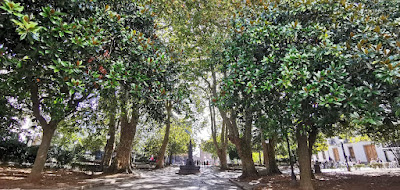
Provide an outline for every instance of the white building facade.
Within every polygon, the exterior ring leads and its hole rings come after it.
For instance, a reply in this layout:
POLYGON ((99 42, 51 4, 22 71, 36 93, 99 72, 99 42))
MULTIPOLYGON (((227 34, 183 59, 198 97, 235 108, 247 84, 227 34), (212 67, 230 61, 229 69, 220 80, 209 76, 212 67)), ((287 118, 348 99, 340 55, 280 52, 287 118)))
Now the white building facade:
POLYGON ((332 161, 341 162, 345 162, 344 152, 347 157, 349 162, 358 163, 370 163, 371 160, 380 160, 386 162, 397 161, 396 157, 394 153, 386 149, 380 144, 376 144, 370 141, 362 141, 354 143, 350 143, 345 141, 340 140, 338 137, 327 139, 328 150, 319 152, 312 157, 314 161, 318 160, 320 162, 332 161), (341 146, 343 142, 343 147, 341 146))

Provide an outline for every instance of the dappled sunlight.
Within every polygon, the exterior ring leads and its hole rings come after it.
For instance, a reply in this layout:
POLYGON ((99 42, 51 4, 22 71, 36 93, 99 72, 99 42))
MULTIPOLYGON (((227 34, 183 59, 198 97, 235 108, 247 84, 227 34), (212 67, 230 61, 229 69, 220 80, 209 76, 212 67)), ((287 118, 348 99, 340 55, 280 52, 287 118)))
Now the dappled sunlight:
POLYGON ((144 190, 157 189, 164 190, 162 189, 171 190, 199 190, 203 189, 206 190, 213 189, 236 190, 239 188, 231 183, 225 178, 221 178, 217 176, 219 173, 214 171, 214 168, 202 168, 200 173, 195 175, 180 175, 176 174, 178 168, 167 168, 162 172, 158 173, 153 171, 142 172, 142 178, 132 180, 112 185, 102 188, 93 188, 95 189, 106 190, 110 188, 119 189, 144 190))

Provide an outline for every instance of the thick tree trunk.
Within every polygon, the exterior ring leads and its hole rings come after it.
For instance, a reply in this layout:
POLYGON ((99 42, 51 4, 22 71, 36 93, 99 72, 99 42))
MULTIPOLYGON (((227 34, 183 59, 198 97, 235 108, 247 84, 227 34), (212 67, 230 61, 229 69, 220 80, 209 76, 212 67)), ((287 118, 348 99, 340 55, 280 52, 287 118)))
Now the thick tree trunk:
POLYGON ((110 167, 112 160, 112 155, 114 151, 115 145, 115 136, 116 126, 115 115, 115 110, 113 110, 114 112, 109 114, 110 115, 109 128, 108 134, 109 138, 107 141, 105 148, 105 150, 102 162, 102 168, 104 169, 108 169, 106 168, 110 167))
POLYGON ((258 177, 258 173, 255 167, 254 162, 252 156, 252 148, 250 144, 242 139, 240 139, 240 144, 236 144, 236 148, 237 148, 240 158, 242 162, 242 176, 241 174, 240 178, 254 178, 258 177))
POLYGON ((264 141, 262 142, 264 157, 264 162, 265 166, 267 169, 267 175, 277 174, 281 174, 281 173, 277 165, 276 159, 275 156, 275 147, 276 141, 275 143, 275 138, 270 138, 269 140, 269 144, 264 141))
POLYGON ((267 144, 263 138, 262 139, 262 143, 261 141, 262 145, 263 153, 264 165, 267 169, 269 164, 268 148, 267 144))
POLYGON ((258 173, 254 166, 254 162, 252 158, 252 148, 251 144, 252 136, 251 132, 252 128, 252 116, 251 112, 247 112, 246 116, 246 120, 244 133, 242 137, 240 137, 238 127, 236 121, 236 116, 233 112, 229 118, 226 113, 226 112, 220 109, 221 116, 225 120, 229 133, 229 140, 235 145, 238 152, 239 156, 242 161, 242 173, 241 178, 251 178, 258 177, 258 173))
POLYGON ((171 124, 171 118, 172 112, 171 114, 172 106, 172 105, 168 100, 166 104, 167 117, 166 124, 166 128, 164 137, 163 142, 157 157, 156 169, 163 168, 164 166, 164 159, 166 150, 168 143, 171 124))
POLYGON ((258 171, 256 170, 252 156, 252 133, 253 117, 253 113, 250 108, 244 111, 245 119, 245 129, 243 135, 239 140, 240 146, 238 147, 236 142, 236 146, 238 150, 239 155, 242 161, 243 168, 242 169, 242 178, 249 178, 258 177, 258 171))
POLYGON ((220 162, 220 168, 221 170, 225 170, 228 169, 227 160, 227 155, 228 137, 228 129, 225 121, 223 120, 222 124, 221 135, 221 147, 220 152, 221 156, 219 156, 220 162))
POLYGON ((306 132, 301 132, 300 130, 302 129, 296 129, 296 134, 298 145, 299 167, 300 165, 300 188, 304 190, 314 190, 314 188, 312 180, 312 175, 311 164, 310 160, 311 160, 309 152, 308 142, 308 138, 306 132))
MULTIPOLYGON (((316 128, 314 127, 313 126, 310 132, 309 131, 308 143, 308 147, 310 159, 310 167, 311 165, 311 160, 313 147, 316 141, 316 139, 318 132, 316 128)), ((311 171, 311 175, 312 179, 315 179, 315 176, 312 169, 311 171)))
POLYGON ((112 172, 118 172, 118 173, 122 172, 131 173, 133 172, 130 163, 131 159, 131 152, 136 131, 136 127, 138 122, 138 114, 137 110, 133 110, 132 116, 129 122, 127 118, 127 114, 126 110, 122 109, 121 118, 121 132, 120 141, 117 147, 116 152, 117 154, 112 166, 112 172))
POLYGON ((42 177, 42 172, 47 158, 47 154, 51 144, 51 141, 57 127, 59 121, 52 120, 48 123, 45 118, 41 115, 40 109, 39 88, 36 83, 32 83, 30 90, 31 94, 32 108, 33 114, 38 121, 39 123, 42 127, 43 131, 42 140, 37 153, 33 167, 29 176, 28 175, 28 180, 34 182, 39 182, 41 177, 42 177))
POLYGON ((221 145, 221 149, 218 150, 218 155, 220 162, 220 170, 224 170, 228 169, 227 160, 227 156, 226 147, 222 146, 221 145))
POLYGON ((55 124, 51 125, 47 125, 43 126, 43 131, 42 140, 37 153, 33 167, 29 176, 28 179, 33 182, 37 182, 41 179, 42 175, 42 172, 44 168, 47 157, 48 150, 49 150, 52 138, 55 132, 56 126, 58 125, 55 124))

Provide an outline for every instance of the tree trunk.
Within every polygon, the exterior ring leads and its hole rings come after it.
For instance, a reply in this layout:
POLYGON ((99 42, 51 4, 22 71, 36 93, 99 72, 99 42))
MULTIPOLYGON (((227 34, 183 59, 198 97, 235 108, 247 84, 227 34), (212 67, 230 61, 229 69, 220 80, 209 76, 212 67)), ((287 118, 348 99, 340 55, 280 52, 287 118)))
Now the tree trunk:
POLYGON ((238 127, 236 121, 236 116, 234 112, 231 112, 231 116, 229 118, 224 110, 219 109, 220 112, 223 119, 226 123, 227 128, 229 132, 229 140, 235 145, 238 152, 239 156, 242 161, 242 173, 241 178, 251 178, 258 177, 258 173, 254 166, 254 162, 252 158, 252 148, 251 144, 252 136, 251 132, 252 128, 252 116, 251 112, 246 112, 246 120, 244 133, 242 137, 240 137, 238 127))
POLYGON ((227 140, 228 142, 227 136, 227 132, 228 132, 225 121, 223 118, 220 139, 221 145, 218 144, 217 137, 216 118, 215 109, 211 104, 211 100, 209 103, 211 126, 212 137, 213 143, 217 152, 217 156, 218 156, 220 163, 220 170, 224 170, 228 169, 227 162, 227 140))
POLYGON ((108 168, 109 167, 110 167, 112 159, 112 155, 115 147, 115 135, 116 127, 115 114, 115 110, 113 110, 111 114, 110 112, 109 130, 108 132, 109 138, 107 141, 105 148, 104 154, 102 162, 102 166, 103 170, 108 168))
POLYGON ((44 168, 47 157, 48 150, 49 150, 52 138, 55 132, 56 126, 58 125, 54 124, 52 125, 46 125, 42 126, 43 130, 42 140, 37 153, 33 167, 30 174, 28 178, 28 180, 33 182, 37 182, 41 179, 42 175, 42 172, 44 168))
POLYGON ((300 188, 304 190, 314 190, 314 188, 312 180, 311 162, 309 161, 311 160, 309 152, 308 142, 308 138, 306 132, 301 132, 300 130, 302 129, 297 129, 296 132, 297 141, 298 145, 298 151, 300 171, 300 188))
MULTIPOLYGON (((313 147, 316 141, 316 139, 318 132, 315 126, 314 125, 309 133, 308 142, 308 147, 310 159, 310 167, 311 165, 311 160, 313 147)), ((312 169, 311 171, 311 175, 312 179, 315 179, 315 176, 312 169)))
POLYGON ((253 117, 253 113, 251 109, 247 109, 244 113, 245 119, 245 128, 243 134, 244 135, 240 138, 239 143, 235 143, 238 150, 239 155, 242 161, 243 168, 242 169, 242 174, 241 178, 249 178, 258 177, 258 171, 256 170, 252 156, 252 133, 253 117))
POLYGON ((171 165, 172 164, 172 160, 173 156, 174 155, 170 154, 169 155, 168 165, 171 165))
POLYGON ((130 164, 131 152, 136 131, 136 127, 138 122, 138 112, 134 108, 131 119, 128 121, 127 117, 127 113, 125 109, 121 109, 121 132, 120 141, 117 147, 116 152, 117 154, 115 159, 114 160, 111 172, 118 172, 118 173, 122 172, 131 173, 133 172, 130 164))
POLYGON ((258 173, 255 167, 254 162, 252 156, 252 149, 250 144, 242 139, 241 139, 239 144, 236 145, 240 158, 242 162, 242 176, 241 174, 240 178, 254 178, 258 177, 258 173))
POLYGON ((33 114, 38 121, 39 123, 42 127, 43 131, 42 140, 37 153, 33 167, 29 176, 28 175, 28 180, 34 182, 39 182, 41 177, 42 177, 42 172, 47 158, 47 154, 50 147, 52 138, 57 127, 59 121, 54 120, 50 120, 48 124, 45 118, 41 115, 40 109, 39 88, 37 84, 33 83, 30 88, 33 114))
POLYGON ((267 169, 269 164, 268 147, 267 144, 264 139, 263 137, 261 140, 263 152, 264 164, 264 165, 267 169))
POLYGON ((168 143, 171 124, 170 117, 171 119, 171 114, 172 106, 171 102, 167 101, 166 105, 167 117, 166 124, 166 128, 164 137, 163 142, 157 157, 156 169, 163 168, 164 166, 164 159, 166 150, 168 143))
POLYGON ((281 174, 281 173, 277 165, 275 155, 275 147, 276 141, 275 143, 275 138, 270 138, 269 140, 269 144, 264 141, 262 142, 264 157, 265 160, 264 161, 265 166, 267 169, 267 175, 276 174, 281 174))
POLYGON ((225 170, 228 169, 227 156, 227 152, 228 140, 227 138, 228 134, 228 130, 226 126, 225 122, 223 122, 223 129, 225 129, 226 130, 222 130, 222 134, 224 134, 225 135, 221 135, 221 139, 222 143, 220 151, 221 156, 219 157, 220 161, 220 168, 221 170, 225 170))
POLYGON ((226 147, 224 151, 221 147, 219 154, 218 154, 220 162, 220 168, 221 170, 225 170, 228 169, 227 160, 227 156, 226 147))

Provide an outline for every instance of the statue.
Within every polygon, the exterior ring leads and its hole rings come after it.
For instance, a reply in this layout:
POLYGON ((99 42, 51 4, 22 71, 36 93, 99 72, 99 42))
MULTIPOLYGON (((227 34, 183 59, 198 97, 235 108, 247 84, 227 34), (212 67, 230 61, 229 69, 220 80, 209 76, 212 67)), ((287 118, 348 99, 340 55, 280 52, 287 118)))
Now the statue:
POLYGON ((178 174, 184 175, 191 174, 195 174, 200 172, 200 166, 196 166, 194 163, 193 158, 193 153, 191 140, 189 141, 188 154, 188 158, 185 165, 180 166, 180 169, 178 174))

